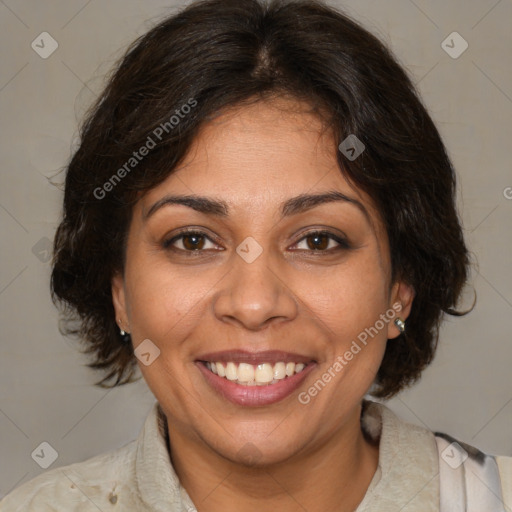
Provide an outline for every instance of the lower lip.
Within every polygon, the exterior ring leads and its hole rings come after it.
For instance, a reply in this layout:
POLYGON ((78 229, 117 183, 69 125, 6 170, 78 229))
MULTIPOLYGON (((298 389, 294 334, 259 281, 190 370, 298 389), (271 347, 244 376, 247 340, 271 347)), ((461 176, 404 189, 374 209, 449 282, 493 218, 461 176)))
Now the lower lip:
POLYGON ((202 362, 196 361, 196 363, 206 380, 214 390, 231 402, 239 405, 252 407, 269 405, 280 401, 292 394, 301 384, 317 363, 310 363, 300 372, 284 379, 277 383, 269 385, 257 386, 259 385, 249 386, 241 385, 213 373, 202 362))

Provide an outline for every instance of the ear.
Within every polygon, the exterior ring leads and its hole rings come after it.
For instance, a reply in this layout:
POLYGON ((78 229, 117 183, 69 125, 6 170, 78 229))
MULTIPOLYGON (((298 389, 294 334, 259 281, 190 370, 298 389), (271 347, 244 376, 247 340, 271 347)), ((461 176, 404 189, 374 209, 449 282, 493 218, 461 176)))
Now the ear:
POLYGON ((391 291, 389 307, 395 312, 395 316, 392 321, 388 323, 388 332, 387 336, 389 340, 397 337, 400 335, 400 331, 393 321, 397 318, 401 318, 405 322, 410 313, 415 295, 414 288, 410 285, 403 281, 399 281, 394 284, 391 291))
POLYGON ((129 318, 126 306, 126 294, 125 290, 124 279, 121 273, 116 273, 111 281, 111 293, 116 316, 116 320, 120 328, 121 328, 126 332, 130 332, 129 318))

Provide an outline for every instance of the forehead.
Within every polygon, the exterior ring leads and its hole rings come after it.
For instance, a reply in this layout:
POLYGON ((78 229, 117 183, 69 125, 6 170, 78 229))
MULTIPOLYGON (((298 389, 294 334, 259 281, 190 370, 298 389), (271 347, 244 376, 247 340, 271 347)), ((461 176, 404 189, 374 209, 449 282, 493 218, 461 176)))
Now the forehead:
POLYGON ((378 232, 379 214, 369 196, 349 183, 339 168, 336 154, 337 146, 331 131, 325 128, 319 117, 312 112, 310 106, 302 102, 281 97, 230 108, 211 119, 202 126, 183 160, 164 182, 145 194, 139 203, 143 214, 147 213, 153 204, 165 194, 193 194, 220 198, 227 203, 231 214, 242 217, 275 209, 287 199, 300 194, 324 192, 328 190, 338 190, 348 196, 355 198, 365 206, 374 229, 378 232))
POLYGON ((287 209, 287 204, 304 195, 312 195, 335 191, 361 204, 356 207, 348 201, 340 201, 337 210, 330 210, 345 223, 362 226, 367 222, 375 247, 376 255, 383 270, 389 268, 390 260, 388 236, 380 215, 372 199, 363 191, 351 184, 339 168, 337 157, 337 144, 331 131, 324 128, 322 121, 303 104, 282 99, 271 101, 263 101, 230 109, 211 119, 202 126, 184 158, 164 181, 144 194, 134 206, 132 229, 143 229, 149 215, 178 199, 178 204, 193 205, 187 212, 194 213, 198 211, 223 219, 232 227, 238 230, 256 229, 265 232, 272 230, 287 209), (219 217, 218 211, 225 209, 225 214, 219 217))

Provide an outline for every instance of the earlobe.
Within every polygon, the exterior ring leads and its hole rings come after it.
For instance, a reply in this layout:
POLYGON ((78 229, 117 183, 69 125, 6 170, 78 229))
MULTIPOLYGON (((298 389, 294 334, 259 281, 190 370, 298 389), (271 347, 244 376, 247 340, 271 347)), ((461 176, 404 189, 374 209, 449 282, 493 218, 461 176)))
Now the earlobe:
POLYGON ((117 322, 121 323, 120 328, 125 331, 129 330, 128 329, 128 318, 126 306, 126 300, 125 293, 124 280, 123 276, 119 272, 113 276, 111 283, 111 291, 113 304, 115 311, 117 322))
POLYGON ((406 320, 410 313, 415 295, 414 287, 407 283, 402 281, 394 284, 391 295, 391 303, 390 305, 395 313, 394 321, 388 324, 388 339, 394 339, 407 330, 406 320))

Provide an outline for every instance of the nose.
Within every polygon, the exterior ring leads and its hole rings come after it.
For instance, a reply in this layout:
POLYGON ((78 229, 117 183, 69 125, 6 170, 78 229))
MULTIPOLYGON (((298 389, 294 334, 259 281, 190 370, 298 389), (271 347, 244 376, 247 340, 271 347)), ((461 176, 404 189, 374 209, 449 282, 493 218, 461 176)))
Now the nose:
POLYGON ((245 261, 238 253, 233 252, 230 270, 220 283, 221 288, 214 296, 213 308, 216 318, 224 322, 233 323, 253 331, 264 329, 271 323, 292 320, 297 315, 298 305, 292 290, 292 283, 287 283, 283 272, 279 272, 274 260, 274 268, 272 268, 272 259, 268 250, 264 249, 262 253, 252 262, 245 261))

